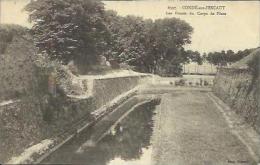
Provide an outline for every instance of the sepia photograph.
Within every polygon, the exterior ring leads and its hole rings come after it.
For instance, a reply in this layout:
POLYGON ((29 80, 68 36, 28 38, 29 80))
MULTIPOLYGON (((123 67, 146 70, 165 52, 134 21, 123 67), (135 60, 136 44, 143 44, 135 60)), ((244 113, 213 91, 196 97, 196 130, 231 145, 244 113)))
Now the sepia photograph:
POLYGON ((0 164, 47 164, 96 165, 260 165, 260 1, 164 0, 52 0, 0 0, 0 164))

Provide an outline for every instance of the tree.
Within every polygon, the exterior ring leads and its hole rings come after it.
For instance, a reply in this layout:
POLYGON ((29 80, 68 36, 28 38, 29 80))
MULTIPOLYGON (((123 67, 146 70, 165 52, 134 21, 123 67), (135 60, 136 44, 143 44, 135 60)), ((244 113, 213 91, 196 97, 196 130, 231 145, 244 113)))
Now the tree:
POLYGON ((183 53, 187 59, 186 61, 188 62, 186 63, 195 62, 199 65, 202 65, 203 61, 203 58, 198 51, 186 50, 188 51, 184 51, 183 53))
MULTIPOLYGON (((148 44, 152 45, 145 50, 147 50, 149 55, 151 56, 147 56, 153 60, 149 65, 152 72, 155 72, 166 66, 176 66, 173 68, 181 68, 180 65, 186 61, 188 60, 184 53, 183 45, 191 43, 190 39, 193 31, 193 28, 187 23, 186 22, 176 18, 167 18, 165 19, 161 19, 155 20, 154 24, 151 29, 149 35, 148 44), (171 64, 173 65, 166 65, 166 63, 171 64)), ((180 73, 182 69, 180 69, 178 73, 180 73)))
POLYGON ((242 51, 241 50, 236 53, 235 52, 231 50, 216 52, 211 52, 207 54, 206 59, 208 62, 212 64, 220 67, 225 66, 227 66, 227 64, 231 65, 233 63, 240 60, 251 53, 253 49, 246 49, 242 51))
POLYGON ((107 26, 111 34, 110 50, 108 51, 106 55, 107 59, 114 59, 118 61, 120 63, 126 63, 133 66, 137 67, 139 71, 145 70, 141 67, 144 63, 144 58, 146 55, 145 44, 146 36, 148 32, 149 27, 146 25, 153 22, 150 20, 144 20, 140 17, 130 16, 122 17, 118 16, 115 12, 111 11, 109 11, 108 10, 106 19, 107 25, 107 26))
POLYGON ((87 65, 97 61, 97 55, 98 55, 103 53, 106 46, 106 40, 109 36, 104 21, 104 5, 100 1, 90 0, 35 0, 28 4, 25 9, 31 13, 29 19, 34 23, 32 30, 35 39, 35 43, 41 53, 47 53, 51 59, 57 59, 66 64, 71 60, 75 60, 77 64, 87 65))
POLYGON ((191 26, 187 23, 181 20, 175 18, 167 19, 161 19, 153 21, 151 20, 145 20, 140 17, 131 16, 123 17, 117 16, 115 12, 107 12, 107 17, 108 27, 112 37, 112 44, 110 52, 110 58, 114 58, 121 62, 126 63, 135 67, 138 71, 145 72, 154 73, 167 72, 172 72, 173 70, 179 74, 181 71, 181 64, 188 60, 184 53, 183 45, 190 43, 191 34, 193 30, 191 26))
POLYGON ((0 27, 0 54, 4 54, 8 45, 9 44, 11 43, 15 35, 16 36, 20 36, 28 34, 28 29, 27 29, 23 27, 18 25, 8 24, 1 24, 0 27))
POLYGON ((154 21, 150 20, 145 20, 141 17, 129 16, 124 17, 118 16, 114 11, 104 11, 104 6, 100 1, 88 0, 37 0, 31 2, 25 9, 30 12, 30 20, 35 23, 32 29, 35 38, 36 44, 40 52, 48 54, 51 59, 57 59, 66 64, 71 60, 75 61, 79 64, 85 66, 97 61, 97 55, 105 55, 108 60, 110 59, 133 66, 139 71, 143 72, 158 73, 161 71, 169 71, 178 68, 178 73, 181 73, 181 63, 185 63, 189 57, 198 62, 199 59, 196 52, 193 56, 186 57, 183 50, 183 45, 191 43, 190 39, 193 29, 188 23, 179 19, 175 18, 159 19, 154 21))

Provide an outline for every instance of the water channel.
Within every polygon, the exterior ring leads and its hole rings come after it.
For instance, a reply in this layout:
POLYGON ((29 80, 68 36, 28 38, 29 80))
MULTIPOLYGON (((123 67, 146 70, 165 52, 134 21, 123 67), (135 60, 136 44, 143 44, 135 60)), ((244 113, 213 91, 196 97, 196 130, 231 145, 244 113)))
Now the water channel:
MULTIPOLYGON (((119 113, 111 114, 108 118, 103 119, 96 125, 65 145, 42 162, 44 164, 74 164, 97 165, 105 165, 126 164, 137 165, 143 162, 149 163, 151 158, 151 143, 150 139, 152 135, 153 127, 153 118, 155 111, 156 103, 150 102, 146 102, 126 111, 119 113), (118 114, 122 115, 118 118, 118 114)), ((136 98, 129 101, 128 102, 136 103, 141 100, 136 98)), ((120 108, 124 110, 124 107, 120 108)))

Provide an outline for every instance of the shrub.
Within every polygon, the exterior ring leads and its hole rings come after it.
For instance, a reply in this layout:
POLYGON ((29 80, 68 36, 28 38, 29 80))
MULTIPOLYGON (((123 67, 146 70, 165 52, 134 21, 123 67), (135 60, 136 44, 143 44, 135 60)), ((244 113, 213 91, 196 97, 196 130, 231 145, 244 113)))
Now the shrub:
POLYGON ((21 27, 23 26, 8 24, 1 24, 0 27, 0 54, 4 54, 6 49, 8 45, 9 44, 11 43, 14 37, 14 36, 19 35, 25 35, 27 32, 28 31, 27 28, 21 27))
POLYGON ((247 63, 248 67, 252 74, 252 78, 253 77, 250 85, 248 89, 247 94, 248 94, 253 90, 254 86, 258 84, 259 78, 260 71, 259 73, 260 67, 260 50, 259 50, 257 51, 256 51, 252 59, 253 60, 248 61, 247 63))
POLYGON ((175 85, 178 86, 184 86, 186 81, 185 79, 180 79, 179 81, 175 81, 175 85))
POLYGON ((204 82, 204 86, 208 86, 209 84, 205 79, 204 82))

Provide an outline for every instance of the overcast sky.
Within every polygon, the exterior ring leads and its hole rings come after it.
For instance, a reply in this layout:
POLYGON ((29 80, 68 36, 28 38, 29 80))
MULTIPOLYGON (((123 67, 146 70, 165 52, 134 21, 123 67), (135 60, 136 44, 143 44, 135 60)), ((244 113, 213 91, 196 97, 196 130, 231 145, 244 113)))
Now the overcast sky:
MULTIPOLYGON (((117 11, 119 15, 125 16, 126 15, 134 15, 146 18, 155 19, 169 17, 177 17, 186 21, 194 28, 194 32, 192 36, 192 44, 186 47, 193 50, 197 50, 201 52, 217 51, 231 49, 235 51, 248 48, 252 48, 260 46, 260 1, 245 1, 227 2, 213 1, 207 2, 203 1, 199 2, 197 1, 187 2, 165 1, 113 1, 105 2, 106 9, 111 9, 117 11), (228 16, 189 16, 171 15, 173 16, 166 15, 167 7, 170 6, 174 6, 179 8, 183 5, 225 5, 226 7, 225 11, 228 16)), ((29 0, 2 0, 1 7, 1 23, 10 23, 19 24, 25 26, 31 26, 27 21, 27 13, 21 11, 29 0)))

